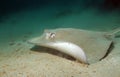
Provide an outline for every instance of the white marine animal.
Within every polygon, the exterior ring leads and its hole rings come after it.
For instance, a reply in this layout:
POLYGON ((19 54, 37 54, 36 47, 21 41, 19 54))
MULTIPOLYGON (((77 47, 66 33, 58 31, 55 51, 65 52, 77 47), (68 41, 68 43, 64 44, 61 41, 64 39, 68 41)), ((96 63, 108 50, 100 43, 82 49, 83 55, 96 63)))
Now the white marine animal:
POLYGON ((81 62, 86 63, 91 63, 89 64, 93 63, 98 62, 105 58, 106 57, 107 57, 114 47, 114 41, 115 37, 119 34, 120 30, 120 28, 114 29, 116 30, 111 30, 110 32, 106 32, 92 31, 85 30, 72 28, 60 28, 56 29, 48 29, 43 31, 45 32, 41 35, 30 40, 28 41, 31 43, 35 45, 40 46, 51 48, 58 50, 61 52, 63 52, 73 57, 81 62))

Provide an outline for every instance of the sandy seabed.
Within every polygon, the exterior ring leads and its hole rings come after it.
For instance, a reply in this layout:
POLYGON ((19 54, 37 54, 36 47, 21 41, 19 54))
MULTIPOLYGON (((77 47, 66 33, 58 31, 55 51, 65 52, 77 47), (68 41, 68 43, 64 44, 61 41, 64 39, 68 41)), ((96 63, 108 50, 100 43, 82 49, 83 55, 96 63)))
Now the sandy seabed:
MULTIPOLYGON (((120 60, 120 42, 120 38, 116 38, 115 41, 115 47, 112 51, 106 58, 99 62, 88 65, 83 64, 60 57, 59 56, 47 53, 43 53, 45 52, 43 51, 36 52, 29 49, 33 47, 33 46, 24 41, 15 42, 12 45, 8 43, 9 44, 8 47, 9 46, 7 50, 10 50, 11 52, 7 54, 5 53, 1 53, 0 56, 0 77, 97 77, 119 77, 120 75, 120 66, 119 68, 120 60)), ((7 48, 7 46, 5 47, 7 48)))

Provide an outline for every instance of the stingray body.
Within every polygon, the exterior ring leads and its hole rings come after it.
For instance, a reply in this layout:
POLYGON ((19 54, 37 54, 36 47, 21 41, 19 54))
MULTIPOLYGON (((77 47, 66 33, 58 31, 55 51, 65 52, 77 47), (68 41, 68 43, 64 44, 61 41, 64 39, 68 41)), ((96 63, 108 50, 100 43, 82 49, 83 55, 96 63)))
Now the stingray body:
POLYGON ((109 33, 107 32, 97 32, 84 30, 71 28, 59 28, 57 29, 53 29, 45 31, 40 37, 32 38, 34 39, 29 40, 29 42, 35 45, 42 46, 43 46, 56 49, 62 52, 64 52, 69 55, 70 55, 80 61, 84 63, 94 63, 100 60, 105 56, 109 49, 113 41, 112 39, 114 38, 113 34, 111 35, 106 33, 109 33))

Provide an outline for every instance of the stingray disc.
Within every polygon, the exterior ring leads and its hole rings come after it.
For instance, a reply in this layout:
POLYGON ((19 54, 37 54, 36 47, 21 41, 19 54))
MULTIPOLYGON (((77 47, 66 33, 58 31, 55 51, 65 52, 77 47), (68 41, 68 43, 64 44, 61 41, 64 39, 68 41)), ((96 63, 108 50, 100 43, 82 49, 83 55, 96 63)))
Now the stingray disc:
POLYGON ((53 29, 45 31, 40 37, 33 38, 32 40, 29 40, 29 42, 35 44, 35 45, 44 46, 52 48, 50 45, 47 44, 51 42, 56 42, 60 41, 69 42, 74 44, 80 47, 84 52, 86 54, 87 60, 89 63, 93 63, 98 61, 102 58, 104 57, 108 50, 112 42, 113 41, 108 39, 104 36, 105 32, 100 32, 90 31, 78 29, 68 28, 61 28, 57 29, 53 29))

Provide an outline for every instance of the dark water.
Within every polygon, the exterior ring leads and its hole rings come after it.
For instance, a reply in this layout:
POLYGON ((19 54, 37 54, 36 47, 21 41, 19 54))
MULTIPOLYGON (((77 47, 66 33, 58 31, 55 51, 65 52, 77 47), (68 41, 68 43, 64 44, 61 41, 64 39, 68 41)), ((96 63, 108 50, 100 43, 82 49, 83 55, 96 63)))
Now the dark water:
POLYGON ((99 8, 107 10, 119 8, 120 6, 120 1, 118 0, 1 0, 0 3, 0 10, 1 8, 0 13, 3 14, 4 14, 12 12, 16 12, 22 10, 26 8, 29 9, 33 9, 40 8, 48 6, 49 7, 53 6, 58 7, 66 7, 64 8, 68 7, 72 7, 76 6, 80 7, 81 6, 85 8, 91 7, 95 8, 99 8))
POLYGON ((116 28, 120 27, 120 1, 118 0, 1 0, 0 3, 0 42, 4 42, 5 39, 10 40, 10 39, 19 38, 24 35, 27 34, 33 34, 33 36, 40 34, 45 29, 52 28, 50 29, 56 28, 67 27, 78 28, 94 30, 100 30, 105 31, 116 28))

